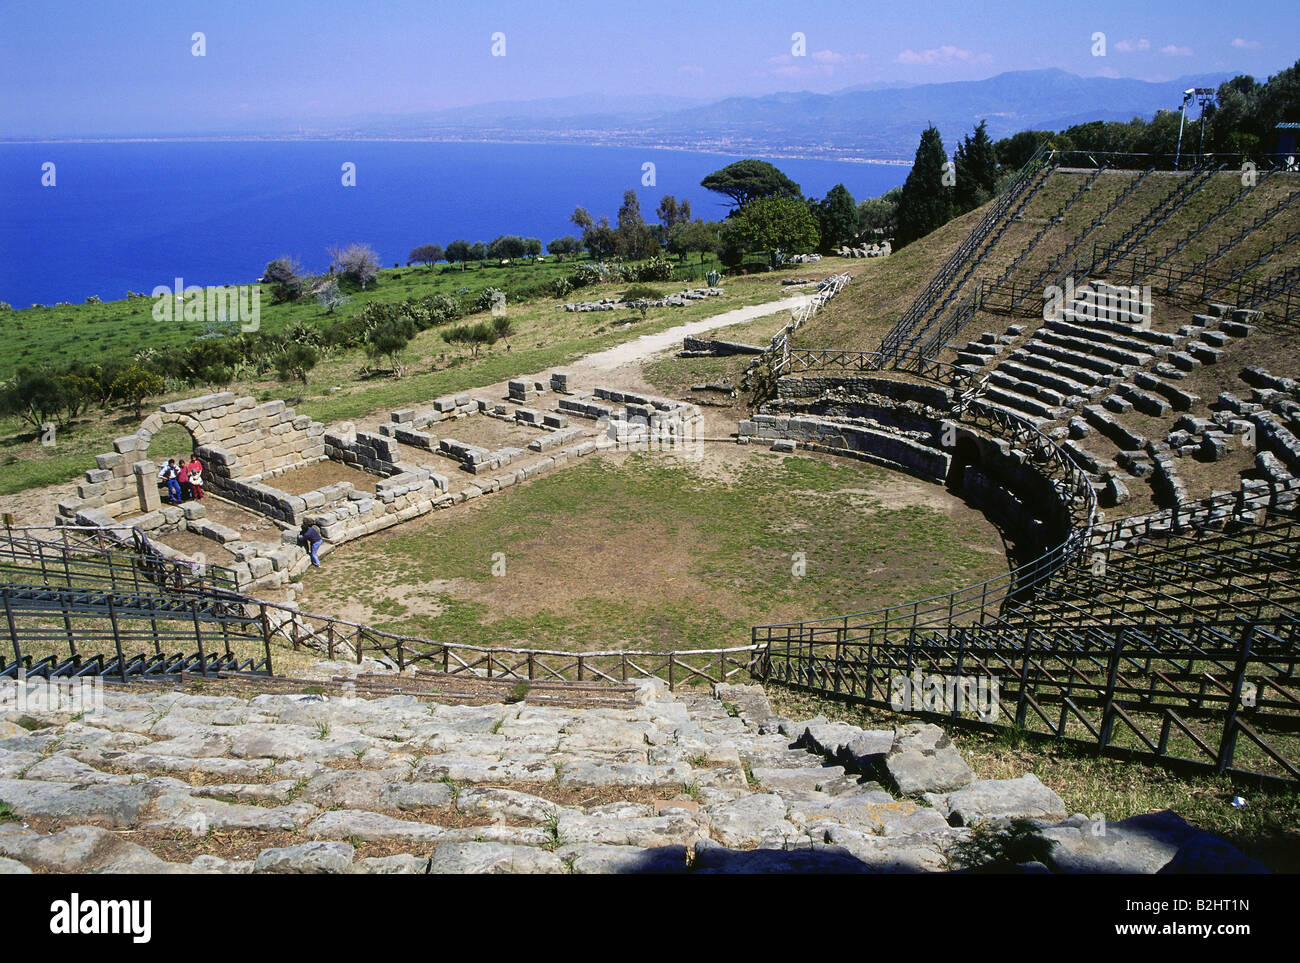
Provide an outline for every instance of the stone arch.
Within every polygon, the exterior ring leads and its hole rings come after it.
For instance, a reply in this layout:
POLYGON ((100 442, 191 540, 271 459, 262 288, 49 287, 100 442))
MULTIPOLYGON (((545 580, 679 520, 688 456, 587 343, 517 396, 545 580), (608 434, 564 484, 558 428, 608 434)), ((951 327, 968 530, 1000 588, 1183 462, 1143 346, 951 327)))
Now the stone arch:
POLYGON ((145 418, 136 433, 139 443, 138 452, 141 459, 146 458, 153 438, 165 424, 173 423, 180 424, 191 436, 196 450, 209 442, 210 433, 199 420, 185 413, 158 411, 145 418))

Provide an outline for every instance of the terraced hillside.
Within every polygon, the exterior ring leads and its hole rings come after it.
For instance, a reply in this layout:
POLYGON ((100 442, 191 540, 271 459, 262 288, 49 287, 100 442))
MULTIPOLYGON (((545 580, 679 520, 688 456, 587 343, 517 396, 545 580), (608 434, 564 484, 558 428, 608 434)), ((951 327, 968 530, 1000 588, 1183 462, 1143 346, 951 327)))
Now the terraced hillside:
POLYGON ((797 337, 800 345, 878 350, 879 315, 897 311, 895 327, 881 336, 882 341, 896 340, 900 356, 935 358, 962 332, 998 326, 989 314, 1023 316, 1029 323, 1041 313, 1045 286, 1073 277, 1081 285, 1089 276, 1146 285, 1188 305, 1211 299, 1264 310, 1265 314, 1300 317, 1295 285, 1300 279, 1296 240, 1300 237, 1300 174, 1282 171, 1259 171, 1252 182, 1240 170, 1156 171, 1069 167, 1062 163, 1027 176, 1025 189, 988 227, 987 236, 963 250, 969 232, 990 214, 991 206, 956 219, 920 242, 921 250, 905 248, 890 259, 927 258, 936 264, 930 281, 916 289, 912 302, 900 305, 897 291, 855 289, 797 337))

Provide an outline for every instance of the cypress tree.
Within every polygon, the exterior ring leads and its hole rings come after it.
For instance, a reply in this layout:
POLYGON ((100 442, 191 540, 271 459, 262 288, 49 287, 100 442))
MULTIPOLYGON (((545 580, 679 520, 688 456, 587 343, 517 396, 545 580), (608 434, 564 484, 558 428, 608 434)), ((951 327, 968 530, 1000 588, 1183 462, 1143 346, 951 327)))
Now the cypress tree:
POLYGON ((939 131, 931 124, 922 134, 911 171, 904 184, 898 207, 895 247, 902 247, 928 234, 953 217, 953 188, 943 185, 943 168, 947 158, 939 131))
POLYGON ((825 255, 841 245, 853 241, 858 232, 858 214, 856 204, 851 194, 843 184, 838 184, 827 193, 823 200, 812 205, 813 212, 818 221, 821 235, 820 249, 825 255))

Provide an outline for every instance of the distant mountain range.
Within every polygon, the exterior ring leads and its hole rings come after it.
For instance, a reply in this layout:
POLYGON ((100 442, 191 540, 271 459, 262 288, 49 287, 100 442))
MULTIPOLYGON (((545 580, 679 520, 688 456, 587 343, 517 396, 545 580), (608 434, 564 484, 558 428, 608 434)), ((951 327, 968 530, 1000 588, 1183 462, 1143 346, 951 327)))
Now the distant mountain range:
POLYGON ((1194 75, 1167 82, 1077 76, 1058 69, 1007 72, 984 80, 904 86, 865 85, 827 94, 800 92, 693 102, 684 98, 587 96, 525 102, 495 103, 400 117, 358 119, 350 131, 378 136, 591 143, 643 146, 689 147, 696 150, 911 161, 922 128, 932 123, 939 128, 949 149, 982 118, 995 139, 1026 129, 1059 129, 1090 120, 1126 121, 1138 116, 1149 119, 1157 110, 1177 108, 1187 87, 1220 85, 1230 74, 1194 75))
POLYGON ((1058 129, 1093 120, 1127 121, 1136 116, 1150 119, 1158 109, 1177 109, 1186 87, 1217 86, 1231 74, 1192 75, 1166 82, 1076 76, 1059 69, 1005 72, 984 80, 912 85, 893 83, 862 84, 827 94, 793 92, 715 99, 641 95, 589 95, 483 104, 415 114, 352 116, 329 121, 265 120, 238 129, 215 127, 162 137, 246 139, 411 139, 498 142, 534 142, 681 149, 735 154, 911 162, 922 130, 931 122, 941 130, 948 151, 982 119, 995 139, 1026 129, 1058 129))

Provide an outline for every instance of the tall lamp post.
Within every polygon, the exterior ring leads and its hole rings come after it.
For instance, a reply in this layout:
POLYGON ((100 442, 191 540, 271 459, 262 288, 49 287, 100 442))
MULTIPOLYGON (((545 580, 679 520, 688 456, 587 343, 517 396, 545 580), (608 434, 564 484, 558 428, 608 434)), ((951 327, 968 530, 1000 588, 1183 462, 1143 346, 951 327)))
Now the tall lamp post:
POLYGON ((1185 115, 1188 104, 1195 98, 1200 108, 1200 116, 1199 120, 1200 132, 1198 147, 1198 157, 1203 154, 1204 117, 1206 107, 1214 103, 1215 91, 1212 87, 1187 88, 1183 93, 1183 100, 1180 106, 1180 124, 1175 165, 1175 170, 1180 170, 1181 150, 1181 143, 1185 121, 1185 115))
POLYGON ((1190 88, 1184 91, 1183 100, 1179 108, 1180 114, 1180 125, 1176 151, 1175 170, 1180 170, 1181 144, 1185 119, 1185 114, 1187 106, 1195 94, 1195 88, 1190 88))

